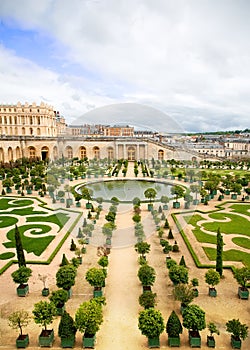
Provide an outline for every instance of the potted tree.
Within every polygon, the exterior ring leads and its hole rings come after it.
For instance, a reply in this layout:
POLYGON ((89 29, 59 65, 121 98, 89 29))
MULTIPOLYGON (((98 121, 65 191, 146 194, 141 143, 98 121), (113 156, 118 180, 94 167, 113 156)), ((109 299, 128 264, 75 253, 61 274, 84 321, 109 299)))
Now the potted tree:
POLYGON ((160 200, 162 204, 163 202, 163 210, 168 210, 169 197, 164 195, 160 197, 162 198, 160 200))
POLYGON ((86 279, 89 284, 94 287, 93 295, 94 297, 98 297, 102 296, 102 288, 105 284, 105 282, 106 274, 104 270, 99 268, 93 267, 86 272, 86 279))
POLYGON ((142 293, 139 298, 139 303, 144 309, 153 308, 155 306, 156 302, 156 293, 154 293, 150 290, 149 290, 142 293))
POLYGON ((17 288, 17 295, 22 297, 27 295, 29 292, 29 286, 27 283, 29 279, 32 274, 32 270, 29 268, 25 266, 20 266, 20 267, 10 275, 12 276, 14 283, 20 284, 19 285, 17 288))
POLYGON ((176 301, 177 300, 181 302, 181 313, 183 313, 183 310, 193 301, 194 297, 195 297, 194 292, 192 285, 188 284, 180 283, 174 286, 173 294, 176 301))
POLYGON ((143 291, 150 290, 151 290, 151 286, 153 286, 156 277, 156 273, 153 267, 149 266, 148 264, 144 264, 139 268, 137 276, 142 284, 143 288, 143 291))
POLYGON ((188 329, 189 335, 189 343, 191 347, 201 347, 201 338, 199 332, 200 331, 204 329, 205 329, 206 325, 205 320, 205 312, 197 305, 193 304, 186 307, 183 312, 183 326, 188 329))
POLYGON ((39 280, 43 282, 42 296, 48 296, 49 294, 49 289, 50 288, 46 287, 46 281, 48 277, 49 276, 45 275, 38 274, 38 276, 39 280))
POLYGON ((72 294, 72 287, 75 283, 76 273, 76 266, 75 268, 72 264, 68 264, 60 267, 56 274, 56 284, 58 288, 62 288, 68 292, 68 297, 70 298, 72 294))
POLYGON ((208 329, 210 333, 211 334, 207 336, 207 346, 210 347, 214 348, 215 346, 215 339, 213 335, 214 334, 220 335, 219 331, 216 326, 213 322, 209 322, 207 326, 208 329))
POLYGON ((168 335, 168 345, 171 347, 179 347, 180 345, 180 334, 182 333, 182 329, 183 329, 180 321, 179 318, 175 312, 173 310, 169 317, 166 326, 166 331, 168 335))
POLYGON ((28 346, 29 342, 29 335, 27 334, 23 334, 23 330, 22 332, 23 327, 25 327, 29 324, 31 319, 28 312, 24 310, 19 310, 10 314, 8 319, 10 327, 15 330, 19 330, 20 332, 18 337, 16 340, 16 347, 19 348, 25 348, 28 346))
POLYGON ((65 303, 66 303, 68 299, 68 295, 67 291, 62 289, 58 289, 58 290, 52 292, 51 296, 49 298, 51 302, 53 302, 56 307, 57 313, 57 315, 61 315, 60 316, 64 313, 65 307, 65 303))
POLYGON ((188 269, 185 267, 181 265, 173 264, 169 269, 169 277, 175 286, 176 285, 180 283, 188 283, 188 269))
POLYGON ((67 347, 73 348, 75 344, 75 336, 77 329, 75 325, 75 323, 73 319, 68 312, 65 311, 62 315, 59 325, 58 330, 58 334, 61 339, 61 347, 64 348, 69 348, 67 347))
POLYGON ((174 195, 175 195, 175 201, 173 203, 173 208, 178 209, 180 208, 180 202, 178 202, 178 199, 184 196, 184 188, 178 185, 176 185, 171 187, 171 194, 174 195))
POLYGON ((241 267, 243 268, 236 268, 234 272, 234 276, 237 281, 239 285, 238 290, 238 295, 240 299, 248 299, 249 297, 249 291, 247 287, 247 284, 250 280, 250 268, 246 267, 241 267))
POLYGON ((47 325, 51 324, 53 321, 56 315, 56 308, 53 302, 41 301, 34 305, 33 314, 35 323, 40 325, 43 326, 42 332, 40 334, 38 339, 39 343, 39 346, 52 346, 54 339, 54 331, 53 329, 49 330, 47 329, 47 325))
POLYGON ((99 329, 101 324, 103 320, 102 306, 98 299, 99 298, 94 298, 89 301, 83 302, 80 306, 76 312, 75 319, 75 323, 78 330, 83 333, 83 347, 88 347, 93 348, 95 343, 96 334, 99 329))
POLYGON ((141 241, 143 242, 138 242, 135 244, 135 248, 136 252, 142 256, 140 257, 146 261, 146 253, 147 255, 150 251, 150 244, 146 242, 141 241))
POLYGON ((231 336, 231 345, 233 349, 241 349, 242 340, 244 340, 247 338, 248 334, 248 327, 246 324, 242 324, 239 320, 240 319, 231 319, 233 320, 229 320, 226 324, 226 331, 230 333, 232 333, 231 336))
POLYGON ((148 347, 151 348, 156 347, 160 347, 160 340, 159 338, 164 329, 164 320, 160 311, 153 308, 149 308, 144 310, 140 312, 138 322, 138 327, 143 335, 145 335, 148 339, 148 347))
POLYGON ((215 297, 217 296, 217 292, 214 286, 218 284, 220 281, 220 274, 215 270, 211 268, 206 272, 205 276, 205 280, 206 282, 209 286, 209 296, 215 297))
POLYGON ((199 293, 198 288, 195 288, 199 286, 199 282, 197 278, 193 278, 191 281, 192 287, 193 285, 194 296, 197 297, 198 297, 199 293))
POLYGON ((150 203, 148 205, 148 209, 150 212, 153 208, 152 199, 154 199, 155 198, 157 193, 155 189, 153 188, 149 188, 144 191, 144 196, 149 199, 150 203))

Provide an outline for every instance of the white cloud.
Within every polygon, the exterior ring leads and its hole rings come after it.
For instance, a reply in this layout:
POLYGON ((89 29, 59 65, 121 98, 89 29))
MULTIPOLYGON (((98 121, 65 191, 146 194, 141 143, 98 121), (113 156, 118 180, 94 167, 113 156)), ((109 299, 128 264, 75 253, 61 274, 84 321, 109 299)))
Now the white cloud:
POLYGON ((249 127, 248 118, 250 111, 250 48, 248 43, 250 31, 248 16, 250 6, 246 0, 220 0, 189 1, 179 0, 139 0, 135 1, 129 0, 84 1, 80 0, 44 0, 37 3, 31 0, 13 1, 1 0, 0 5, 1 16, 14 17, 23 29, 32 29, 45 32, 66 48, 62 60, 65 72, 45 70, 34 63, 23 60, 8 51, 8 64, 4 59, 4 78, 6 79, 5 98, 13 99, 21 95, 25 100, 39 96, 44 96, 59 109, 63 108, 63 112, 70 117, 82 114, 93 106, 98 107, 108 103, 123 102, 144 103, 157 108, 168 114, 183 117, 183 125, 189 129, 197 130, 196 118, 198 114, 203 131, 213 128, 227 129, 235 125, 235 115, 239 128, 249 127), (85 73, 74 74, 66 71, 72 63, 81 66, 85 73))

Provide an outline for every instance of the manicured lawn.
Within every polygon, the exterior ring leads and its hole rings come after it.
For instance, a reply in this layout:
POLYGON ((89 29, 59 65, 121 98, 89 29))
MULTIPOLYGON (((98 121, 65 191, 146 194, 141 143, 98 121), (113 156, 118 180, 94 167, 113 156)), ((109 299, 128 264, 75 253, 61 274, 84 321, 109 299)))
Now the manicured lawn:
POLYGON ((217 239, 216 236, 216 235, 209 234, 204 232, 198 227, 196 227, 193 231, 194 234, 197 240, 202 243, 209 243, 216 244, 217 239))
POLYGON ((0 228, 3 228, 8 227, 14 225, 18 222, 18 219, 14 217, 8 216, 6 214, 4 215, 0 215, 0 228))
MULTIPOLYGON (((223 260, 224 262, 229 261, 239 261, 246 265, 248 267, 250 267, 250 254, 237 250, 231 249, 233 250, 224 251, 223 254, 223 260)), ((203 247, 204 250, 206 254, 211 261, 215 261, 216 259, 216 249, 208 247, 203 247)))
POLYGON ((229 207, 232 208, 234 212, 235 212, 239 213, 244 214, 250 217, 250 211, 249 213, 250 208, 250 204, 234 204, 229 207))
POLYGON ((243 237, 235 237, 232 239, 233 243, 234 243, 241 247, 248 249, 250 249, 250 239, 243 237))
POLYGON ((7 260, 13 258, 15 255, 15 253, 11 252, 8 252, 0 254, 0 260, 7 260))
MULTIPOLYGON (((48 233, 51 231, 51 227, 47 225, 41 224, 42 225, 36 224, 31 224, 29 225, 25 225, 19 226, 19 231, 21 236, 23 247, 28 253, 33 252, 36 256, 40 256, 43 251, 44 251, 54 238, 54 236, 50 236, 46 235, 46 236, 40 238, 38 237, 39 235, 48 233), (33 237, 35 238, 26 236, 24 232, 29 231, 30 234, 35 236, 33 237)), ((7 248, 15 248, 15 229, 11 229, 7 234, 7 237, 9 241, 2 244, 7 248)))
POLYGON ((11 214, 24 216, 29 215, 38 215, 47 214, 47 212, 40 210, 42 211, 35 210, 34 207, 29 207, 25 208, 19 209, 14 209, 8 212, 11 214))
POLYGON ((47 216, 34 216, 28 217, 26 218, 27 222, 49 222, 57 224, 60 228, 61 229, 62 229, 69 219, 69 215, 64 213, 59 213, 61 212, 47 216))
POLYGON ((1 210, 5 210, 9 208, 12 208, 25 206, 29 206, 33 204, 33 201, 28 199, 24 199, 6 198, 1 198, 0 201, 0 206, 1 210))
POLYGON ((186 222, 191 225, 195 227, 197 226, 197 222, 198 222, 205 219, 200 215, 198 214, 194 214, 196 215, 188 216, 190 215, 186 216, 187 215, 183 216, 183 217, 186 222))
POLYGON ((230 221, 228 222, 218 222, 218 221, 203 223, 202 225, 206 230, 214 232, 217 232, 219 226, 220 228, 222 233, 229 234, 241 234, 243 235, 250 236, 250 221, 238 215, 225 213, 213 213, 208 215, 210 216, 209 217, 214 220, 222 220, 229 217, 230 221))

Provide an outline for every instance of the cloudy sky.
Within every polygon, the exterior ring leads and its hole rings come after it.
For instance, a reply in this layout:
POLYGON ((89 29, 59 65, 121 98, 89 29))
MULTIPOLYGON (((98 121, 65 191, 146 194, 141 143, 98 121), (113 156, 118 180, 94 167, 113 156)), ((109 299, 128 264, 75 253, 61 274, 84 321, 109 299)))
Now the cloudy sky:
POLYGON ((65 116, 68 123, 127 123, 168 132, 172 121, 177 123, 181 130, 190 132, 242 129, 249 128, 250 102, 250 2, 246 0, 38 0, 0 0, 0 80, 1 92, 0 103, 33 102, 45 102, 51 104, 65 116), (123 114, 117 112, 123 107, 123 114))

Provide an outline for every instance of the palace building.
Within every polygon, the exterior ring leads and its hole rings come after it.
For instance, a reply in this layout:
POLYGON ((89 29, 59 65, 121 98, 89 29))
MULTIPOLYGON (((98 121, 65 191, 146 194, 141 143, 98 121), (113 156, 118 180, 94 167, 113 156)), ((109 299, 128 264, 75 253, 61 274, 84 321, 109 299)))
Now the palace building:
POLYGON ((197 147, 185 147, 168 143, 165 139, 155 133, 146 133, 135 131, 133 127, 127 126, 91 125, 86 124, 74 126, 72 125, 66 125, 64 117, 51 106, 42 102, 38 106, 36 103, 28 104, 29 103, 22 104, 19 102, 15 105, 0 105, 0 162, 5 162, 14 161, 23 157, 55 160, 62 157, 67 158, 71 158, 75 157, 82 158, 87 157, 91 159, 95 158, 99 159, 103 158, 116 159, 122 158, 130 160, 149 159, 153 158, 157 160, 177 159, 195 160, 207 158, 208 152, 205 155, 198 151, 197 147))

